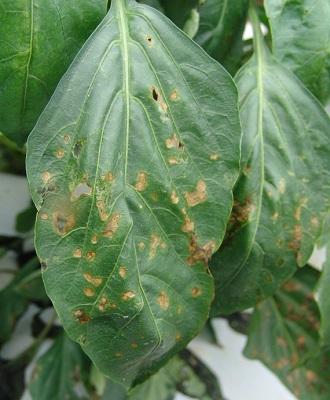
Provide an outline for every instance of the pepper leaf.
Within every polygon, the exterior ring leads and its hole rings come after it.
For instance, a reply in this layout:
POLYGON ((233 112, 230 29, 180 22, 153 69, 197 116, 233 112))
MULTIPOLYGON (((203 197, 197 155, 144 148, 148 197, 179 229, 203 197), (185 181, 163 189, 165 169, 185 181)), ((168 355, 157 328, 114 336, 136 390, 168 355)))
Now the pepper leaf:
POLYGON ((186 345, 202 328, 207 318, 213 294, 213 281, 206 267, 207 261, 222 241, 232 205, 232 189, 237 178, 240 150, 240 133, 236 88, 228 73, 158 11, 133 1, 113 1, 108 15, 83 48, 63 79, 28 140, 27 169, 33 199, 39 211, 36 226, 36 248, 44 267, 43 277, 47 291, 70 337, 79 342, 102 373, 127 387, 146 378, 186 345))
MULTIPOLYGON (((297 267, 305 265, 322 230, 322 223, 329 208, 330 189, 329 185, 330 157, 330 119, 320 104, 293 74, 280 65, 272 56, 264 43, 259 27, 259 21, 256 21, 255 53, 249 62, 241 69, 236 78, 240 96, 240 107, 243 132, 242 151, 242 173, 235 190, 235 203, 226 239, 221 249, 212 260, 211 267, 216 283, 216 296, 213 309, 214 314, 230 314, 236 311, 242 311, 254 305, 260 300, 273 294, 295 271, 297 267)), ((253 11, 252 19, 257 18, 253 11)))
POLYGON ((200 6, 200 22, 198 32, 194 39, 199 44, 214 58, 222 63, 232 50, 235 43, 236 51, 239 42, 243 45, 242 38, 248 6, 248 0, 238 0, 234 1, 226 0, 207 0, 200 6))
POLYGON ((71 400, 88 399, 84 394, 80 395, 76 387, 78 384, 87 380, 87 373, 90 365, 90 361, 82 351, 80 346, 70 340, 65 333, 61 333, 57 338, 49 350, 38 359, 33 371, 31 381, 29 385, 29 390, 34 400, 46 400, 51 399, 58 400, 69 399, 71 400))
POLYGON ((19 144, 23 144, 53 92, 59 80, 70 64, 79 49, 106 13, 107 0, 90 1, 86 0, 28 0, 2 0, 0 6, 0 35, 1 39, 0 52, 1 67, 0 72, 0 130, 19 144))
POLYGON ((290 280, 275 294, 274 298, 268 299, 257 306, 253 314, 249 331, 248 343, 244 353, 247 357, 260 360, 277 375, 288 388, 301 400, 328 400, 330 395, 330 352, 329 348, 319 348, 319 338, 318 331, 320 323, 319 311, 314 296, 314 290, 319 278, 320 273, 309 266, 297 271, 295 276, 290 280))
POLYGON ((315 95, 325 102, 329 100, 330 92, 330 4, 329 0, 304 0, 296 1, 274 0, 265 0, 265 6, 271 27, 273 42, 273 52, 277 59, 297 75, 315 95))
MULTIPOLYGON (((328 243, 327 248, 327 258, 323 266, 323 269, 318 290, 318 301, 321 314, 321 329, 320 331, 322 342, 325 346, 330 346, 330 300, 329 296, 330 274, 330 243, 328 243)), ((329 239, 329 231, 328 233, 328 241, 329 239)))

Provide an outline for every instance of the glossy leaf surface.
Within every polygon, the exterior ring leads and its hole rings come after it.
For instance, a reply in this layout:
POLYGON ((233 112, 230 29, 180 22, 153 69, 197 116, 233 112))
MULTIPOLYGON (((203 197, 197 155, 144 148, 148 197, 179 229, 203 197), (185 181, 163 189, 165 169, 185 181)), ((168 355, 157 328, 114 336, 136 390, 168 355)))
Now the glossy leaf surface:
POLYGON ((271 28, 273 40, 273 53, 281 63, 287 67, 297 75, 317 97, 324 101, 328 100, 330 95, 330 4, 329 0, 304 0, 296 1, 274 0, 265 0, 265 7, 271 28))
POLYGON ((0 74, 0 130, 18 143, 23 144, 53 92, 58 82, 85 41, 106 13, 107 0, 97 0, 93 1, 85 0, 2 0, 0 6, 0 59, 1 63, 0 74))
POLYGON ((234 43, 239 40, 242 41, 242 37, 248 5, 248 0, 238 0, 234 1, 226 0, 207 0, 200 6, 200 20, 199 29, 194 39, 199 44, 214 58, 219 61, 223 62, 228 54, 232 49, 234 43))
POLYGON ((312 253, 313 246, 321 232, 322 224, 329 207, 330 135, 330 120, 323 108, 295 76, 276 62, 265 45, 258 28, 255 43, 255 53, 252 59, 241 69, 236 78, 240 96, 240 107, 243 132, 242 153, 242 173, 235 190, 235 203, 227 235, 221 250, 212 259, 211 268, 216 280, 216 297, 213 309, 214 314, 224 313, 228 314, 249 308, 262 299, 273 294, 285 280, 291 276, 297 267, 305 264, 312 253))
POLYGON ((238 174, 240 133, 236 89, 229 75, 203 51, 159 12, 133 1, 114 1, 107 17, 86 44, 61 82, 28 141, 27 169, 33 199, 39 211, 36 228, 36 247, 44 269, 43 276, 47 291, 69 335, 80 343, 99 369, 109 377, 128 386, 143 379, 162 365, 198 333, 206 320, 213 295, 213 281, 206 268, 207 261, 222 241, 232 205, 232 189, 238 174))
POLYGON ((58 400, 68 399, 70 400, 87 399, 87 396, 77 390, 77 385, 82 383, 86 376, 90 362, 86 356, 81 350, 80 346, 70 340, 65 333, 61 333, 57 338, 49 350, 38 359, 32 373, 32 379, 29 386, 29 390, 34 400, 47 400, 51 399, 58 400))
POLYGON ((314 290, 319 278, 319 272, 308 266, 302 269, 277 292, 274 298, 269 299, 259 304, 254 312, 249 330, 248 344, 245 350, 245 355, 251 358, 260 360, 277 375, 290 390, 301 400, 328 400, 330 395, 330 353, 329 348, 319 348, 319 340, 318 331, 320 324, 319 311, 314 296, 314 290))

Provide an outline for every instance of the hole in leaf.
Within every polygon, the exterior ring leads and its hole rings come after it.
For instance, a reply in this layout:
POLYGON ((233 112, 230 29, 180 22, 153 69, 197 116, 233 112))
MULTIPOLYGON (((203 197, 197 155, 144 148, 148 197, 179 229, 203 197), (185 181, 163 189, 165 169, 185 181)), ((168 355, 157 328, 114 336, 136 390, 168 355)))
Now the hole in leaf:
POLYGON ((152 95, 154 100, 157 101, 158 101, 159 96, 155 88, 153 88, 152 91, 152 95))

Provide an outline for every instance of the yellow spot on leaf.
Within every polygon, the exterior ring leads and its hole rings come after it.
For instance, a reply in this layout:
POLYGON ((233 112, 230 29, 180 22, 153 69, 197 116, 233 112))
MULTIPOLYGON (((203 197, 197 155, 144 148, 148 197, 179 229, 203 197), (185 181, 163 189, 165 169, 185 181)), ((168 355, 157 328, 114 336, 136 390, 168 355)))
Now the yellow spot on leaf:
POLYGON ((89 297, 93 297, 95 294, 95 290, 92 288, 91 288, 87 287, 89 288, 84 288, 84 292, 85 296, 89 297))
POLYGON ((121 297, 124 301, 128 301, 134 298, 136 295, 134 291, 129 290, 129 291, 124 292, 121 297))
POLYGON ((169 149, 176 148, 174 149, 178 149, 183 146, 177 137, 178 136, 174 133, 172 137, 167 139, 165 143, 166 143, 166 147, 169 149))
POLYGON ((98 238, 96 234, 94 234, 91 239, 91 243, 93 244, 97 244, 98 240, 98 238))
POLYGON ((199 297, 202 293, 202 290, 200 288, 196 287, 193 287, 191 293, 192 291, 192 297, 197 298, 195 297, 199 297))
POLYGON ((109 217, 106 211, 106 206, 104 200, 101 200, 101 199, 96 202, 96 206, 97 206, 100 219, 104 222, 104 221, 108 220, 109 217))
POLYGON ((103 175, 102 174, 101 180, 107 182, 112 182, 114 178, 112 173, 110 171, 108 172, 103 175))
POLYGON ((188 233, 193 233, 195 227, 194 223, 187 214, 186 210, 183 207, 182 211, 184 216, 184 223, 181 229, 183 232, 188 233))
POLYGON ((127 271, 126 267, 122 266, 119 268, 119 274, 121 278, 125 279, 127 275, 127 271))
POLYGON ((179 97, 178 94, 177 90, 173 90, 170 96, 170 100, 172 101, 176 101, 178 98, 179 97))
POLYGON ((131 348, 135 349, 138 348, 138 344, 136 342, 132 342, 131 344, 131 348))
POLYGON ((219 154, 215 153, 212 153, 209 158, 210 158, 211 161, 216 161, 220 159, 220 158, 219 154))
POLYGON ((81 258, 82 256, 82 250, 79 248, 78 248, 74 250, 73 255, 74 258, 81 258))
POLYGON ((144 250, 145 246, 145 243, 143 242, 139 242, 138 245, 139 250, 142 250, 140 251, 144 250))
POLYGON ((166 292, 162 291, 159 295, 157 299, 157 302, 162 310, 167 310, 169 307, 169 298, 166 292))
POLYGON ((92 274, 88 273, 84 273, 83 275, 86 281, 93 285, 93 286, 97 287, 101 285, 103 281, 104 280, 100 277, 94 276, 92 274))
POLYGON ((66 133, 63 137, 64 144, 69 144, 70 142, 70 136, 67 134, 66 133))
POLYGON ((145 172, 141 171, 138 173, 137 180, 135 185, 135 189, 140 192, 144 191, 146 189, 147 185, 147 175, 145 172))
POLYGON ((103 236, 110 238, 112 238, 116 232, 119 226, 120 219, 120 215, 119 213, 115 213, 111 215, 109 220, 104 231, 103 232, 103 236))
POLYGON ((286 182, 284 178, 281 178, 279 182, 278 189, 281 194, 284 194, 286 189, 286 182))
POLYGON ((149 255, 149 259, 153 259, 156 256, 158 247, 165 248, 166 246, 164 242, 162 242, 161 238, 158 236, 154 234, 152 234, 151 237, 150 248, 149 255))
POLYGON ((206 183, 202 180, 201 180, 197 182, 196 190, 192 192, 186 192, 185 195, 186 200, 189 207, 193 207, 207 200, 206 187, 206 183))
POLYGON ((48 220, 48 214, 46 213, 41 213, 40 216, 41 219, 44 220, 48 220))
POLYGON ((172 204, 178 204, 179 202, 179 198, 174 190, 173 192, 172 190, 171 196, 171 200, 172 204))
POLYGON ((63 158, 65 153, 64 149, 58 149, 55 153, 56 158, 61 159, 63 158))
POLYGON ((45 171, 44 173, 43 171, 41 178, 42 176, 42 180, 44 184, 48 183, 52 177, 51 173, 47 171, 45 171))
POLYGON ((177 158, 173 157, 172 157, 168 159, 168 163, 171 165, 176 165, 180 164, 180 162, 177 158))

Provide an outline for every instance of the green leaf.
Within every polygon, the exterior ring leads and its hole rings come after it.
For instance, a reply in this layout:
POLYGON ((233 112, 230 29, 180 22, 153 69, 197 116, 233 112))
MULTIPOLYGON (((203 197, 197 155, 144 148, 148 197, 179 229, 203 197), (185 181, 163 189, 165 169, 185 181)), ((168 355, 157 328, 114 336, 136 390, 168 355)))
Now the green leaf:
POLYGON ((105 15, 107 0, 90 1, 86 0, 75 1, 57 0, 2 0, 0 6, 0 35, 1 39, 0 54, 1 65, 0 76, 0 130, 19 144, 23 144, 53 92, 59 80, 70 64, 77 52, 93 30, 105 15))
POLYGON ((330 349, 323 348, 319 350, 319 340, 318 331, 320 322, 317 304, 314 298, 314 290, 319 278, 319 272, 309 267, 305 267, 297 272, 295 276, 283 286, 281 290, 277 292, 273 299, 268 299, 257 306, 252 317, 249 333, 248 343, 244 353, 247 357, 260 360, 279 377, 286 386, 301 400, 328 400, 330 396, 330 349))
POLYGON ((248 0, 238 0, 234 1, 226 0, 207 0, 200 6, 200 23, 198 32, 194 40, 199 44, 214 58, 219 61, 223 62, 232 50, 234 44, 236 44, 236 50, 239 42, 242 46, 242 36, 245 24, 246 14, 248 6, 248 0))
POLYGON ((274 0, 265 0, 265 7, 271 28, 273 40, 273 52, 277 59, 297 75, 315 95, 325 102, 329 99, 330 93, 330 6, 329 0, 304 0, 296 1, 274 0))
POLYGON ((189 18, 193 9, 197 9, 198 4, 200 0, 178 0, 172 1, 164 0, 160 0, 163 9, 167 17, 171 19, 178 27, 182 29, 189 18))
POLYGON ((16 218, 16 224, 15 228, 17 232, 22 233, 27 233, 31 231, 33 229, 35 221, 36 215, 36 210, 33 204, 27 208, 18 214, 16 218))
POLYGON ((36 248, 44 267, 43 276, 47 291, 70 337, 79 342, 101 372, 126 386, 142 380, 160 367, 174 354, 185 346, 202 328, 207 318, 213 294, 213 280, 204 264, 222 241, 232 205, 232 189, 238 174, 240 134, 236 89, 230 77, 222 68, 159 12, 133 1, 113 1, 108 15, 86 44, 61 82, 28 141, 27 167, 32 195, 39 212, 36 227, 36 248))
POLYGON ((111 383, 109 383, 103 396, 104 400, 111 398, 118 400, 173 400, 177 391, 200 400, 219 400, 223 399, 216 377, 204 364, 189 351, 185 350, 180 355, 173 358, 153 376, 143 383, 135 388, 127 395, 121 390, 121 386, 111 383))
POLYGON ((80 383, 84 382, 90 365, 90 361, 82 351, 80 346, 70 340, 65 333, 61 333, 57 338, 49 350, 39 358, 33 371, 31 381, 29 385, 29 390, 32 396, 33 400, 47 400, 51 399, 58 400, 69 399, 67 400, 87 399, 86 395, 79 395, 76 387, 80 383))
POLYGON ((27 277, 34 272, 39 264, 36 258, 30 261, 20 270, 12 281, 4 289, 0 290, 0 318, 1 322, 0 327, 0 344, 9 339, 15 324, 16 320, 25 310, 28 304, 27 298, 17 289, 27 277))
POLYGON ((293 74, 280 65, 272 56, 263 41, 258 22, 256 21, 255 53, 251 60, 242 68, 236 77, 240 98, 241 121, 243 130, 242 153, 242 173, 235 190, 235 203, 226 238, 221 249, 211 262, 211 269, 216 281, 216 296, 212 314, 229 314, 249 308, 265 297, 270 296, 294 273, 297 267, 305 265, 322 230, 322 223, 329 208, 330 150, 329 134, 330 130, 330 119, 320 104, 293 74))

